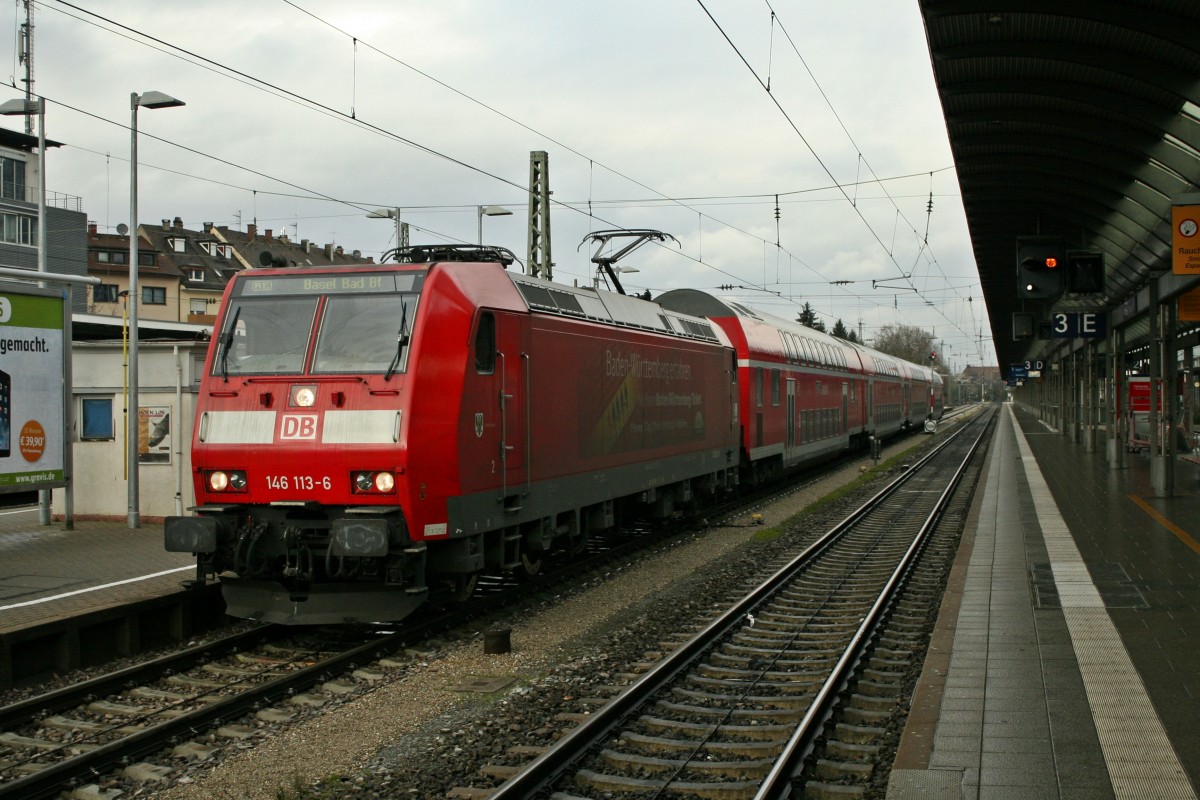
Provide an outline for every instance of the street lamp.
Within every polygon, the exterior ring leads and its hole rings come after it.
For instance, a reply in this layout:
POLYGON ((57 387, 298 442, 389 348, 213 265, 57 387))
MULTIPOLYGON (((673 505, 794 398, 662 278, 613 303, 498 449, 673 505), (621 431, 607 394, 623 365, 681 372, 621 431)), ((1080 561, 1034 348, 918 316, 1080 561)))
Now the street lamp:
POLYGON ((478 245, 482 245, 482 218, 485 216, 502 216, 513 215, 512 211, 500 206, 492 205, 485 206, 481 205, 477 207, 477 219, 478 223, 477 240, 478 245))
POLYGON ((388 218, 394 218, 396 227, 396 249, 408 247, 407 224, 401 221, 401 208, 392 208, 390 209, 380 208, 366 214, 367 218, 377 219, 388 218))
POLYGON ((184 106, 184 102, 161 92, 149 91, 140 95, 136 93, 131 93, 130 226, 130 249, 129 268, 130 276, 128 305, 129 313, 129 402, 132 406, 132 417, 127 425, 127 457, 129 465, 128 494, 128 528, 140 528, 139 494, 138 355, 138 307, 139 301, 138 276, 138 245, 137 114, 139 107, 154 109, 184 106))

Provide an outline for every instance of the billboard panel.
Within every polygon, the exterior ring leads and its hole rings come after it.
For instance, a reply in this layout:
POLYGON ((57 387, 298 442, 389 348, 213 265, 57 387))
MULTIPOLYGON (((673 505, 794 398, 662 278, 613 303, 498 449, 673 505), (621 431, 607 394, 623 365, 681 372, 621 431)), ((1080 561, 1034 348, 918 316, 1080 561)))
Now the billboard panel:
POLYGON ((64 398, 65 392, 64 301, 61 295, 52 291, 31 288, 11 289, 0 289, 0 493, 51 488, 65 485, 64 464, 64 398))

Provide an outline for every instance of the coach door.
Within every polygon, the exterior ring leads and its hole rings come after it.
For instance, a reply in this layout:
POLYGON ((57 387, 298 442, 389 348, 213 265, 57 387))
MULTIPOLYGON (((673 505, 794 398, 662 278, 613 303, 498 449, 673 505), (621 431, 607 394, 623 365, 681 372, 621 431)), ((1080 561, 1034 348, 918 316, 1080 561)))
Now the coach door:
POLYGON ((867 403, 866 419, 868 432, 874 434, 875 428, 874 377, 868 377, 867 382, 867 393, 866 397, 867 403))
POLYGON ((505 507, 520 507, 519 497, 528 491, 530 481, 528 456, 530 428, 530 407, 528 401, 530 386, 530 359, 525 328, 520 317, 509 313, 495 312, 496 326, 496 360, 497 400, 499 404, 501 473, 505 507))
POLYGON ((795 447, 796 419, 795 386, 796 383, 794 379, 788 379, 786 383, 786 445, 789 455, 791 450, 795 447))
POLYGON ((849 409, 849 384, 843 381, 841 396, 842 401, 841 406, 841 416, 837 434, 842 435, 846 433, 848 429, 849 421, 848 413, 849 409))

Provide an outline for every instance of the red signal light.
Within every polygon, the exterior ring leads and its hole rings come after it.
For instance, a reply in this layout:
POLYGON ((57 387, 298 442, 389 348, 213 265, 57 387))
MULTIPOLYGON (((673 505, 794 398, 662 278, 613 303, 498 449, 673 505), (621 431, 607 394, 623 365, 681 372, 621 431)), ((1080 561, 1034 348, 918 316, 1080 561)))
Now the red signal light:
POLYGON ((1058 258, 1051 256, 1045 258, 1044 263, 1046 268, 1051 269, 1055 268, 1059 265, 1058 258))

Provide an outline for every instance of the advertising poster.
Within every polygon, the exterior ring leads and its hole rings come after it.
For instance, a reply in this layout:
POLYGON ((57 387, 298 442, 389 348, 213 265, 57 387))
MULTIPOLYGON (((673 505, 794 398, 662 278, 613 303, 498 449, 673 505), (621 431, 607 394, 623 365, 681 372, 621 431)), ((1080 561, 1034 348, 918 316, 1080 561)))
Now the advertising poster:
POLYGON ((138 412, 138 463, 155 463, 166 464, 171 462, 171 418, 169 406, 140 406, 138 412))
POLYGON ((64 485, 64 346, 63 301, 61 296, 3 291, 0 295, 0 492, 26 491, 64 485))

